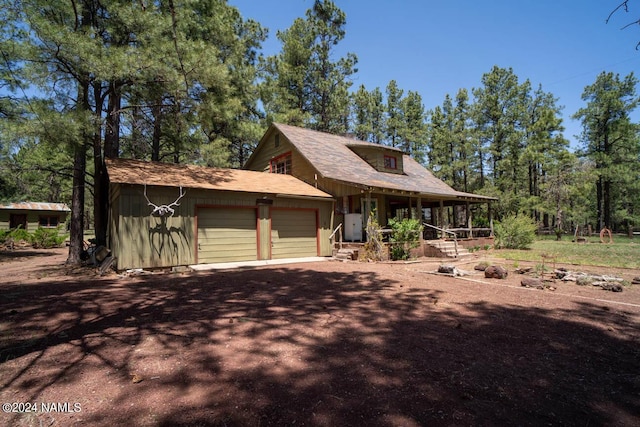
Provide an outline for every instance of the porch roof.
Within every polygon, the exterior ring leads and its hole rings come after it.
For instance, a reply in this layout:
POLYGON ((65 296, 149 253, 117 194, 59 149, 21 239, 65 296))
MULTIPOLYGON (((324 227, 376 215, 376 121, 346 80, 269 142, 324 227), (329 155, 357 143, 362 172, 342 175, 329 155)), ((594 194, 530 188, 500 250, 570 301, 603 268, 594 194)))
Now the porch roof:
POLYGON ((317 171, 323 177, 359 187, 374 190, 400 191, 442 200, 488 202, 496 198, 457 191, 436 177, 429 171, 408 155, 396 148, 383 146, 350 138, 302 128, 278 123, 274 123, 273 127, 283 134, 300 153, 317 171), (403 174, 380 172, 373 167, 348 147, 353 146, 370 146, 394 151, 402 155, 403 169, 403 174))

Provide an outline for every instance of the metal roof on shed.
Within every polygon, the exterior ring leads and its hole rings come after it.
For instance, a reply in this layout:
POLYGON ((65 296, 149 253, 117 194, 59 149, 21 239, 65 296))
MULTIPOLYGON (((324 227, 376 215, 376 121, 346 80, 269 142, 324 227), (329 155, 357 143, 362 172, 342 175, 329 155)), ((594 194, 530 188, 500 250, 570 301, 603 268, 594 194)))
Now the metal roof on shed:
POLYGON ((47 211, 51 211, 70 212, 69 207, 64 203, 31 202, 15 202, 17 203, 0 204, 0 209, 9 210, 24 210, 47 211))

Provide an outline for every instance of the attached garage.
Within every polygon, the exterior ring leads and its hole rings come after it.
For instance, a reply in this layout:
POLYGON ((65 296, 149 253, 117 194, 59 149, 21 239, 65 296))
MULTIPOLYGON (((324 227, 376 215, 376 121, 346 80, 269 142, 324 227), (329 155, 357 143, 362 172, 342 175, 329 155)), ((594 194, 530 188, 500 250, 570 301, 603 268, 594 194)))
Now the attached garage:
POLYGON ((297 209, 273 209, 271 213, 271 237, 272 249, 271 258, 276 259, 318 256, 317 215, 317 211, 313 210, 297 209))
POLYGON ((197 208, 197 263, 213 263, 258 260, 257 220, 256 208, 209 207, 209 208, 197 208))
POLYGON ((120 159, 107 159, 107 166, 110 182, 110 212, 108 241, 118 269, 167 267, 185 265, 321 256, 331 256, 332 249, 329 237, 333 230, 334 200, 330 195, 290 175, 231 169, 206 168, 190 165, 167 164, 120 159))

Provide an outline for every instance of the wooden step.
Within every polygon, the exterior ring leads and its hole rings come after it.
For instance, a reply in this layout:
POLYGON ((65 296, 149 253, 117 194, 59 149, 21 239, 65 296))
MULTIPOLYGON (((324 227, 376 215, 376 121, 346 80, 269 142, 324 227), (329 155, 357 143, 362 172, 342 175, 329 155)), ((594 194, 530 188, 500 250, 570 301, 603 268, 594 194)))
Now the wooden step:
POLYGON ((456 245, 454 241, 444 240, 431 240, 423 242, 432 250, 425 248, 425 256, 437 257, 456 258, 458 259, 466 257, 471 257, 472 255, 467 249, 463 247, 459 243, 457 246, 457 256, 456 253, 456 245))

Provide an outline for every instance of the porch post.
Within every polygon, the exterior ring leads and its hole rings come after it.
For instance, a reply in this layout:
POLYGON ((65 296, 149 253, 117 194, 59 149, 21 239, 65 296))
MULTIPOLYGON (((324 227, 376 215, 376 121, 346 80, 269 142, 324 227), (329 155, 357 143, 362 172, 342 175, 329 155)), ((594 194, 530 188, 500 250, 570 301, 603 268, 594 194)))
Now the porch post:
MULTIPOLYGON (((422 211, 422 201, 420 196, 418 196, 417 199, 417 212, 419 224, 421 227, 423 222, 422 211)), ((419 233, 419 238, 420 246, 422 249, 423 233, 419 233)))
POLYGON ((493 230, 493 223, 492 214, 491 203, 490 201, 486 204, 488 204, 488 223, 489 221, 491 231, 490 232, 490 236, 492 236, 494 235, 493 230))
MULTIPOLYGON (((440 199, 439 203, 438 216, 438 227, 444 229, 444 201, 440 199)), ((441 238, 445 239, 444 238, 446 233, 442 232, 441 233, 441 238)))
POLYGON ((466 205, 466 215, 469 231, 469 238, 473 238, 472 221, 472 219, 470 207, 470 204, 467 200, 466 205))
MULTIPOLYGON (((366 230, 371 210, 371 191, 367 189, 365 204, 365 211, 367 211, 363 213, 363 218, 365 230, 366 230)), ((366 239, 367 243, 369 241, 369 237, 367 234, 366 239)))

